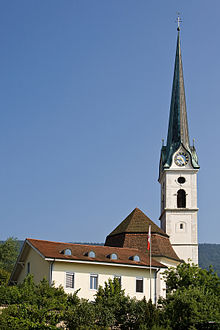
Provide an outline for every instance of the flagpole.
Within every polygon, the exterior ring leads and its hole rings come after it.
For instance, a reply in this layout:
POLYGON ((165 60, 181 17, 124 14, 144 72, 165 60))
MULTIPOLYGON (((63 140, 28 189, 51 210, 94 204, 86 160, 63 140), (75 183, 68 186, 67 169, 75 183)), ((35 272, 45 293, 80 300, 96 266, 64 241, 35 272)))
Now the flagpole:
MULTIPOLYGON (((150 238, 150 300, 151 298, 151 290, 152 292, 151 287, 151 237, 150 238)), ((148 227, 150 227, 149 230, 151 236, 151 234, 151 225, 148 227)))
POLYGON ((150 254, 150 259, 149 257, 150 261, 150 300, 151 298, 152 294, 151 290, 152 292, 151 287, 151 262, 152 264, 151 255, 151 225, 149 225, 148 232, 147 248, 147 250, 148 250, 150 254))

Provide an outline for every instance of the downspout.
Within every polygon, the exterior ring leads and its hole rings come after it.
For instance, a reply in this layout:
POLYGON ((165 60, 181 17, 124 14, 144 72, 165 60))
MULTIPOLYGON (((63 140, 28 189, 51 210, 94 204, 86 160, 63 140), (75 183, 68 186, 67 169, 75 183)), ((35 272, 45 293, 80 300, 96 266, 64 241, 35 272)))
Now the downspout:
POLYGON ((155 293, 154 302, 156 306, 157 303, 157 275, 160 270, 159 267, 155 272, 155 293))
POLYGON ((50 262, 49 273, 49 285, 52 286, 52 282, 53 284, 52 279, 53 265, 55 261, 55 257, 53 260, 53 261, 50 262))

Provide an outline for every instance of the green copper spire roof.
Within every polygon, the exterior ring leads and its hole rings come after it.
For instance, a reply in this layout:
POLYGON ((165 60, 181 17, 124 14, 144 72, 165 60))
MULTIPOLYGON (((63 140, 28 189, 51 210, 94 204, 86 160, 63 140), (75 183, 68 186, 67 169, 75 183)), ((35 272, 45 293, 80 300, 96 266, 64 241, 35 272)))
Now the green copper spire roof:
POLYGON ((173 155, 178 149, 182 145, 185 150, 188 151, 191 157, 193 168, 199 168, 197 161, 197 157, 196 152, 194 146, 190 147, 188 126, 186 106, 185 93, 182 62, 180 42, 180 29, 178 25, 178 31, 176 52, 174 72, 172 91, 172 95, 170 109, 169 123, 167 139, 167 145, 162 147, 161 153, 162 163, 163 168, 169 168, 171 164, 173 155))
POLYGON ((181 142, 187 150, 189 147, 189 140, 188 127, 186 107, 185 94, 184 84, 182 63, 180 43, 180 33, 178 30, 177 44, 176 53, 174 74, 172 92, 170 111, 169 126, 167 140, 167 148, 169 149, 176 145, 178 148, 181 142))

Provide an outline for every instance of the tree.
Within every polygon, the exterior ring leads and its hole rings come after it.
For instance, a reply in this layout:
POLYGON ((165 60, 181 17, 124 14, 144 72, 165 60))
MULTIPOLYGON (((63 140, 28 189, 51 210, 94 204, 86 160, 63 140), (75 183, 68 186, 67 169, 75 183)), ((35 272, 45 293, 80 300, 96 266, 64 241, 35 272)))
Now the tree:
POLYGON ((207 330, 207 325, 209 321, 217 323, 220 322, 220 280, 217 275, 211 268, 207 271, 198 267, 199 266, 183 263, 174 268, 172 268, 165 272, 167 288, 167 298, 160 301, 160 305, 163 312, 163 324, 179 330, 184 329, 203 329, 203 325, 207 330))
POLYGON ((65 324, 68 330, 69 329, 94 329, 99 328, 95 325, 97 317, 95 312, 95 308, 94 304, 85 299, 80 299, 77 301, 74 299, 71 304, 66 311, 64 315, 65 324))
POLYGON ((97 324, 104 327, 116 326, 123 323, 128 311, 130 299, 128 296, 125 296, 125 292, 122 289, 118 279, 114 277, 114 280, 109 279, 105 284, 104 288, 101 286, 99 286, 96 296, 95 301, 96 313, 98 317, 97 324))
POLYGON ((7 284, 8 280, 9 280, 10 274, 13 269, 19 250, 19 245, 18 240, 12 237, 9 237, 6 241, 0 244, 0 285, 4 285, 7 284))
POLYGON ((214 272, 212 267, 210 266, 209 270, 202 269, 196 265, 187 263, 181 263, 175 268, 171 268, 167 271, 165 271, 165 275, 166 281, 167 292, 171 292, 175 290, 183 288, 196 287, 202 287, 208 290, 213 292, 218 295, 220 295, 220 279, 216 273, 214 272))
POLYGON ((29 275, 25 278, 23 283, 16 286, 4 286, 0 287, 0 305, 10 305, 4 309, 0 315, 0 329, 56 329, 56 325, 63 320, 64 313, 67 307, 68 301, 67 296, 62 287, 56 288, 52 286, 44 279, 38 284, 35 284, 33 280, 33 276, 29 275))
POLYGON ((142 300, 137 300, 125 295, 125 291, 122 289, 120 283, 116 277, 113 281, 110 279, 105 284, 104 288, 100 286, 96 295, 95 303, 95 307, 97 319, 97 324, 101 327, 110 327, 114 328, 117 327, 121 329, 151 329, 155 326, 159 325, 159 312, 154 304, 153 306, 151 299, 148 303, 145 298, 142 300))
POLYGON ((8 283, 10 275, 10 273, 5 270, 1 268, 0 269, 0 286, 5 285, 8 283))
POLYGON ((19 245, 18 240, 12 237, 9 237, 6 241, 0 244, 0 268, 6 270, 4 271, 10 272, 13 270, 14 264, 18 255, 19 249, 19 245))

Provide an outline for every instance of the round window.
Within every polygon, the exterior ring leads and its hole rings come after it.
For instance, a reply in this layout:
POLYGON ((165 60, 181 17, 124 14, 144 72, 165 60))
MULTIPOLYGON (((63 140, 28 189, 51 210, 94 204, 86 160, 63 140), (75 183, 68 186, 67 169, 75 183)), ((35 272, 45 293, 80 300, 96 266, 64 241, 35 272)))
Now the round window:
POLYGON ((185 179, 184 177, 180 177, 177 179, 178 183, 183 184, 184 184, 186 180, 185 179))

